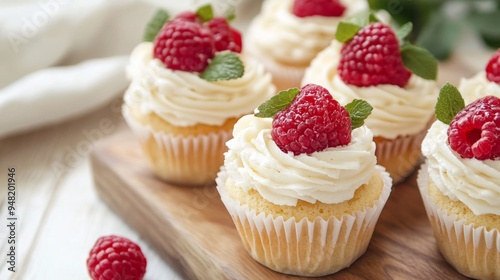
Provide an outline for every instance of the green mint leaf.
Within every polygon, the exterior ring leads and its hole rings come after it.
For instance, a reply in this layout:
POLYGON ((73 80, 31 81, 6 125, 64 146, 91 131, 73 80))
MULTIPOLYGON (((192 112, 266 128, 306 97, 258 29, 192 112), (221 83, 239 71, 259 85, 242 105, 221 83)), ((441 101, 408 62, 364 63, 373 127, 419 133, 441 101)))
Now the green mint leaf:
POLYGON ((196 11, 196 15, 204 22, 208 21, 214 18, 214 14, 212 6, 209 4, 207 4, 202 6, 196 11))
POLYGON ((344 106, 345 108, 348 112, 351 119, 351 129, 353 130, 360 127, 364 125, 364 121, 371 113, 373 108, 367 101, 359 99, 354 99, 353 101, 344 106))
POLYGON ((370 10, 368 17, 368 23, 373 23, 380 22, 380 21, 376 15, 371 11, 370 10))
POLYGON ((298 88, 289 88, 291 89, 281 91, 276 95, 272 97, 257 108, 258 112, 254 114, 256 117, 265 118, 273 117, 280 111, 286 109, 300 91, 298 88))
POLYGON ((425 79, 431 80, 435 80, 437 78, 438 64, 436 59, 430 52, 423 48, 418 47, 413 45, 408 44, 401 47, 401 57, 403 61, 403 64, 415 74, 425 79))
POLYGON ((366 11, 359 12, 347 18, 346 21, 347 22, 363 27, 375 22, 380 22, 380 21, 374 13, 370 10, 366 10, 366 11))
POLYGON ((407 23, 399 27, 400 28, 395 31, 396 35, 399 40, 403 40, 410 34, 413 29, 413 25, 412 22, 407 22, 407 23))
POLYGON ((244 73, 244 66, 238 55, 232 52, 224 52, 219 54, 218 54, 213 58, 211 62, 206 68, 200 75, 201 78, 210 81, 228 80, 235 79, 242 77, 244 73))
POLYGON ((225 13, 225 15, 224 16, 228 22, 229 22, 233 21, 236 17, 236 12, 234 7, 230 9, 225 13))
POLYGON ((435 108, 435 115, 437 119, 446 124, 450 123, 459 111, 460 112, 465 106, 465 102, 457 88, 449 83, 446 83, 440 91, 435 108))
POLYGON ((362 27, 356 24, 348 22, 340 22, 337 28, 336 32, 335 37, 339 42, 344 43, 348 41, 354 37, 362 27))
POLYGON ((150 20, 147 24, 143 35, 143 41, 148 42, 153 42, 157 34, 168 20, 169 19, 169 15, 166 11, 162 9, 158 9, 150 20))

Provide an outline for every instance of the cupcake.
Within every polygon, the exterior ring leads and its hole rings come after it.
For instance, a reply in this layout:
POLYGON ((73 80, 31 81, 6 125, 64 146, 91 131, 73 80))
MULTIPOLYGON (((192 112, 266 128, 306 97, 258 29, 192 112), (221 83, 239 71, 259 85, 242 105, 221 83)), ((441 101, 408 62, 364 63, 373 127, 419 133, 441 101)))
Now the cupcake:
POLYGON ((366 0, 268 0, 263 2, 261 11, 254 19, 249 26, 248 33, 248 38, 245 48, 248 52, 264 64, 267 70, 271 72, 275 84, 279 89, 283 89, 300 86, 300 81, 306 68, 314 57, 332 41, 336 32, 337 26, 342 19, 367 10, 368 6, 366 0))
POLYGON ((464 107, 465 103, 457 89, 448 84, 442 89, 436 108, 436 116, 438 120, 433 123, 422 143, 422 152, 426 160, 420 171, 417 180, 427 213, 435 235, 437 244, 444 258, 463 275, 479 279, 500 279, 500 134, 500 98, 493 96, 485 96, 464 107))
POLYGON ((213 183, 217 173, 223 163, 223 153, 227 150, 225 143, 230 139, 233 126, 239 117, 252 112, 256 107, 276 92, 270 76, 259 63, 241 54, 241 36, 221 17, 211 18, 199 13, 186 12, 165 23, 153 42, 142 42, 133 50, 127 72, 132 82, 124 95, 123 115, 129 126, 136 135, 155 174, 165 181, 187 185, 204 185, 213 183))
MULTIPOLYGON (((408 43, 400 47, 399 43, 400 39, 390 27, 382 23, 376 22, 363 27, 350 23, 345 23, 339 27, 335 40, 314 59, 304 76, 302 84, 315 83, 323 86, 328 89, 340 104, 346 104, 354 99, 364 99, 373 106, 373 112, 365 124, 372 130, 377 147, 376 154, 378 163, 387 169, 395 183, 400 182, 414 170, 421 158, 420 145, 433 116, 433 108, 438 90, 435 80, 437 72, 437 62, 429 52, 408 43)), ((398 34, 411 30, 411 25, 404 25, 398 34)))
POLYGON ((331 274, 349 266, 366 251, 379 215, 389 196, 392 183, 389 174, 380 166, 376 165, 375 148, 371 131, 363 124, 363 120, 370 112, 371 108, 369 104, 358 99, 344 108, 322 87, 315 85, 306 85, 301 90, 294 88, 282 92, 258 108, 258 114, 244 116, 236 123, 233 133, 234 138, 227 142, 229 149, 225 154, 225 161, 216 181, 221 198, 233 221, 246 250, 256 261, 271 269, 282 273, 303 276, 321 276, 331 274))
POLYGON ((466 104, 469 104, 477 99, 478 99, 487 95, 492 95, 500 97, 500 50, 497 50, 492 56, 488 62, 484 70, 481 71, 471 78, 462 78, 459 85, 459 89, 464 99, 466 104))

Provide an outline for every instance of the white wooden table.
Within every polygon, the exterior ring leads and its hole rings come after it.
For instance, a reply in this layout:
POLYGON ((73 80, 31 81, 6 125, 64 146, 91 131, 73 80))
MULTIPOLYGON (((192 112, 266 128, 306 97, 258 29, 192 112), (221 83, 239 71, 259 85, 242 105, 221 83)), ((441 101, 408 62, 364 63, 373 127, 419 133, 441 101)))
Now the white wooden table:
POLYGON ((0 180, 2 187, 0 193, 0 218, 1 222, 0 233, 0 279, 89 279, 86 267, 86 260, 89 251, 98 237, 111 234, 121 235, 137 242, 143 250, 148 261, 147 271, 145 279, 181 279, 144 241, 102 202, 95 192, 88 157, 93 143, 101 136, 96 133, 95 138, 89 140, 87 132, 98 131, 100 123, 109 121, 111 129, 101 135, 107 136, 125 127, 117 106, 121 101, 117 100, 87 115, 65 123, 5 139, 0 141, 0 180), (9 167, 15 167, 16 191, 16 257, 15 274, 9 271, 6 256, 10 245, 6 242, 8 236, 7 225, 7 171, 9 167))
MULTIPOLYGON (((88 157, 95 142, 122 129, 126 129, 120 113, 121 97, 90 113, 54 126, 46 127, 0 140, 0 210, 0 279, 89 279, 86 267, 86 259, 91 248, 98 237, 111 234, 124 236, 137 242, 142 248, 148 261, 147 271, 145 279, 180 279, 173 266, 163 261, 133 229, 128 226, 100 200, 95 191, 88 157), (15 167, 16 191, 15 214, 17 218, 15 235, 16 247, 15 273, 8 271, 7 254, 10 246, 7 242, 10 233, 8 229, 8 200, 7 196, 8 180, 7 172, 10 167, 15 167)), ((441 65, 439 83, 447 81, 457 84, 460 76, 468 77, 482 68, 489 55, 482 52, 472 52, 465 47, 448 62, 441 65), (459 54, 468 53, 465 57, 459 54)))

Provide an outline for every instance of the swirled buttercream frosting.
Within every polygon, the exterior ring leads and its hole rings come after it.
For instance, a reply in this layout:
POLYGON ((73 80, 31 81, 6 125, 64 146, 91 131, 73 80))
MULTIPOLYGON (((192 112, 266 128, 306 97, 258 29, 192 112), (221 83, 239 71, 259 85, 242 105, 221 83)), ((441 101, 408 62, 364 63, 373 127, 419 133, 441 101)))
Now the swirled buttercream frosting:
POLYGON ((485 71, 481 71, 473 77, 469 79, 462 78, 459 85, 459 90, 462 95, 467 105, 478 99, 488 95, 492 95, 500 98, 500 85, 494 82, 489 81, 486 77, 485 71))
POLYGON ((295 206, 299 199, 313 204, 318 201, 329 204, 338 203, 351 199, 358 188, 369 181, 375 169, 376 162, 375 151, 375 145, 372 133, 367 127, 363 126, 352 131, 352 141, 348 145, 331 148, 309 154, 302 154, 295 156, 291 153, 283 153, 271 138, 272 118, 259 118, 247 114, 236 123, 233 133, 234 138, 226 142, 229 149, 225 156, 225 167, 227 173, 236 185, 247 191, 251 189, 258 191, 263 198, 277 205, 288 205, 295 206))
POLYGON ((500 160, 482 160, 461 158, 457 153, 452 150, 448 144, 448 140, 447 131, 449 126, 439 121, 435 121, 432 125, 422 143, 422 153, 427 159, 429 177, 440 191, 451 199, 461 201, 477 215, 486 214, 491 214, 500 215, 500 160))
POLYGON ((221 125, 229 118, 242 116, 251 112, 263 102, 268 99, 275 93, 275 89, 271 82, 271 77, 257 61, 241 56, 245 69, 244 75, 240 78, 229 80, 224 80, 212 82, 201 79, 198 74, 189 72, 167 69, 162 62, 152 57, 152 43, 145 42, 140 44, 133 50, 127 72, 131 83, 125 94, 125 104, 138 106, 143 114, 154 113, 168 123, 181 127, 199 124, 216 125, 221 125))
POLYGON ((363 99, 370 103, 374 108, 370 116, 365 122, 368 127, 373 131, 374 136, 378 136, 393 140, 399 136, 413 135, 425 129, 434 112, 434 108, 437 97, 438 89, 435 81, 430 80, 426 80, 413 74, 408 83, 404 88, 394 85, 382 85, 362 87, 346 84, 340 77, 337 70, 340 59, 341 42, 333 41, 331 45, 318 54, 318 55, 312 62, 310 67, 306 69, 302 84, 314 83, 322 86, 329 90, 333 97, 343 105, 348 103, 355 99, 363 99))
POLYGON ((296 16, 291 12, 293 3, 293 0, 273 0, 271 1, 264 1, 261 12, 252 22, 249 28, 248 36, 249 40, 249 49, 254 49, 261 55, 267 56, 280 63, 291 66, 304 67, 308 66, 312 59, 323 49, 328 46, 334 38, 338 23, 348 17, 366 10, 368 8, 366 0, 343 0, 339 1, 347 8, 342 17, 335 17, 313 16, 301 18, 296 16))

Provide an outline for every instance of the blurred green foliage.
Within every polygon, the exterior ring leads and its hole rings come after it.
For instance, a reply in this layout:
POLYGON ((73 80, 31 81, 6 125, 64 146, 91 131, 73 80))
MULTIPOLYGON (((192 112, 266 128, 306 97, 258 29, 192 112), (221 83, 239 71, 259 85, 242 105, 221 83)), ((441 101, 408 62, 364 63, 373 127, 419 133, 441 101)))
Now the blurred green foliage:
POLYGON ((447 59, 451 54, 461 34, 465 28, 469 28, 478 33, 486 45, 494 49, 500 48, 500 0, 368 0, 371 9, 378 10, 382 9, 388 11, 396 22, 401 25, 409 21, 413 22, 414 27, 412 32, 408 38, 412 42, 426 48, 433 53, 435 57, 441 60, 447 59))

